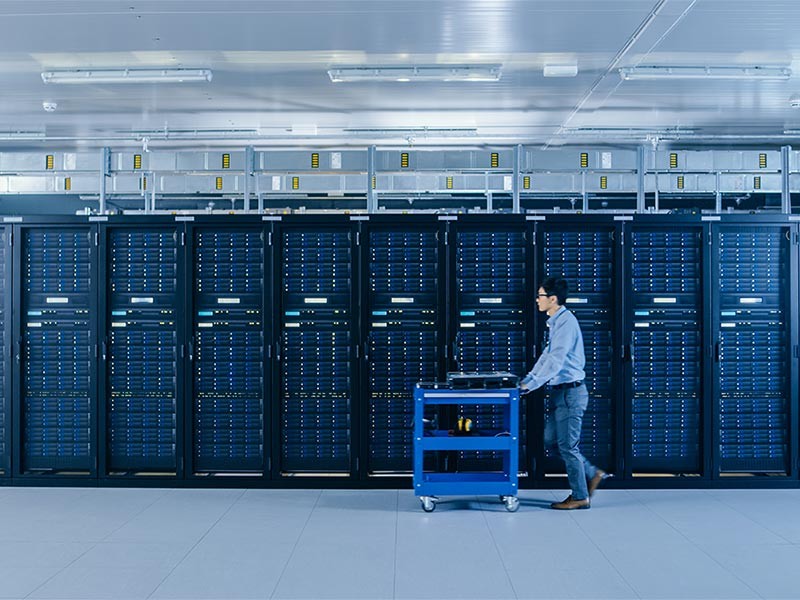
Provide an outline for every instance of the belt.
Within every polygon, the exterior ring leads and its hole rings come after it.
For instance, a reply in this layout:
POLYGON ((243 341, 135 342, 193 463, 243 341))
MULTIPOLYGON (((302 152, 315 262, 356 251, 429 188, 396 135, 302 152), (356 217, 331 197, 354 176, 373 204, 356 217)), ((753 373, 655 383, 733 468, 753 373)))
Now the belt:
POLYGON ((553 385, 549 388, 558 390, 560 389, 575 388, 583 385, 583 381, 576 381, 572 382, 553 385))

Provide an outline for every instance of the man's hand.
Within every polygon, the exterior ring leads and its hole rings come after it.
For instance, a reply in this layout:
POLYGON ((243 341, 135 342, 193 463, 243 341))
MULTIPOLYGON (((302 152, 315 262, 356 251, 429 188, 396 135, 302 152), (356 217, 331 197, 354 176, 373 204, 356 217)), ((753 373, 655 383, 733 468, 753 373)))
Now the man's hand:
POLYGON ((519 389, 521 394, 525 394, 530 392, 533 391, 529 388, 528 388, 526 384, 520 384, 519 389))

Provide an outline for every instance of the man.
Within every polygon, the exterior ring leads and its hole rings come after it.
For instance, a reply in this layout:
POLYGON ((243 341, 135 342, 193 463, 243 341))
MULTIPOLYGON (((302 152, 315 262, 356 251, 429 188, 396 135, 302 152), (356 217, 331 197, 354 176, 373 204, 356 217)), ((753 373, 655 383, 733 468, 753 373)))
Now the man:
POLYGON ((547 324, 546 346, 533 368, 520 383, 520 390, 525 394, 548 383, 554 410, 548 417, 545 427, 544 440, 547 447, 557 446, 565 465, 572 494, 563 501, 551 504, 551 508, 560 510, 589 509, 591 496, 605 476, 604 472, 588 462, 579 449, 583 415, 588 405, 588 392, 583 382, 585 361, 583 338, 577 319, 564 305, 569 291, 566 279, 547 277, 538 289, 537 302, 539 312, 546 312, 549 317, 547 324))

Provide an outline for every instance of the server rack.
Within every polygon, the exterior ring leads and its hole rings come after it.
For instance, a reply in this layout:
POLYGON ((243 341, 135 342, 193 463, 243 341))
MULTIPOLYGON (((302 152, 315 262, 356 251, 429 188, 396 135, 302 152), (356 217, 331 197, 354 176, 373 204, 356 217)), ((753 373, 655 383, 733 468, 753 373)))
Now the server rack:
POLYGON ((15 265, 19 265, 14 278, 15 301, 20 308, 15 323, 15 373, 14 396, 20 402, 14 413, 14 473, 20 475, 58 474, 76 476, 97 476, 96 427, 96 360, 98 349, 93 320, 97 307, 96 284, 97 229, 95 225, 75 226, 68 225, 32 226, 15 226, 15 265))
MULTIPOLYGON (((550 218, 543 224, 540 248, 541 279, 547 276, 562 276, 568 280, 571 291, 566 306, 577 318, 582 330, 586 356, 585 381, 589 394, 589 403, 583 419, 583 429, 580 443, 583 454, 601 469, 610 472, 620 472, 618 456, 621 413, 619 409, 621 394, 619 389, 622 347, 619 343, 621 328, 617 315, 622 308, 617 272, 620 264, 621 232, 619 225, 609 218, 597 217, 588 222, 566 218, 558 219, 550 218)), ((563 464, 557 449, 544 448, 537 468, 540 476, 563 474, 563 464)), ((546 317, 541 316, 539 331, 544 333, 546 317)), ((551 404, 548 400, 545 404, 545 412, 551 411, 551 404)))
POLYGON ((365 308, 362 319, 364 379, 365 425, 362 429, 362 439, 367 440, 366 457, 367 475, 411 474, 413 465, 413 386, 420 381, 437 381, 443 377, 442 366, 445 316, 442 309, 445 289, 444 237, 442 228, 435 218, 393 219, 372 219, 362 226, 360 233, 364 284, 362 304, 365 308))
POLYGON ((709 349, 714 361, 715 402, 714 409, 714 476, 719 477, 742 475, 789 475, 796 472, 794 455, 797 447, 796 401, 797 379, 792 353, 794 334, 791 327, 792 315, 796 316, 797 288, 791 281, 791 273, 796 272, 796 252, 792 252, 792 227, 778 224, 726 224, 712 227, 712 252, 717 279, 712 283, 716 292, 713 311, 715 343, 709 349))
POLYGON ((191 434, 190 447, 186 449, 192 475, 203 476, 222 474, 251 475, 261 477, 267 476, 268 407, 271 400, 268 356, 271 322, 266 308, 271 294, 268 245, 271 234, 260 224, 249 226, 194 225, 190 229, 190 254, 192 258, 192 297, 189 346, 191 400, 187 426, 191 434))
POLYGON ((306 219, 284 219, 277 227, 280 239, 280 329, 276 352, 279 365, 279 386, 276 421, 279 425, 276 476, 321 475, 349 477, 358 470, 358 449, 353 434, 360 426, 355 420, 358 393, 357 334, 359 323, 355 308, 357 304, 356 236, 350 219, 331 217, 316 223, 306 219))
MULTIPOLYGON (((449 334, 453 369, 463 371, 504 371, 523 376, 527 369, 528 332, 526 324, 529 313, 531 293, 528 275, 529 233, 518 218, 495 218, 488 226, 484 218, 461 217, 448 225, 453 264, 452 270, 450 300, 451 309, 449 334)), ((502 430, 505 407, 492 405, 457 406, 458 412, 472 418, 478 429, 502 430)), ((503 470, 503 453, 482 451, 471 452, 461 451, 458 455, 457 469, 462 470, 503 470)), ((522 439, 519 445, 520 465, 526 465, 527 448, 524 442, 527 425, 525 403, 521 401, 519 422, 522 439)))
POLYGON ((626 330, 624 336, 627 345, 625 374, 626 448, 625 454, 626 476, 649 475, 705 475, 704 446, 706 388, 704 384, 704 272, 704 241, 709 237, 700 221, 664 223, 663 219, 634 222, 625 232, 626 330))
POLYGON ((106 257, 99 267, 100 278, 104 283, 104 302, 99 324, 101 343, 101 364, 99 389, 103 390, 99 408, 100 422, 101 474, 117 476, 139 476, 144 475, 177 476, 181 469, 179 402, 183 396, 182 365, 178 352, 182 338, 183 275, 180 257, 181 233, 175 225, 158 225, 151 221, 134 226, 102 225, 100 255, 106 257))
POLYGON ((11 477, 11 424, 12 420, 11 405, 11 376, 12 346, 11 342, 12 334, 11 311, 12 303, 12 269, 11 226, 0 226, 0 344, 3 349, 3 356, 0 360, 0 478, 11 477))

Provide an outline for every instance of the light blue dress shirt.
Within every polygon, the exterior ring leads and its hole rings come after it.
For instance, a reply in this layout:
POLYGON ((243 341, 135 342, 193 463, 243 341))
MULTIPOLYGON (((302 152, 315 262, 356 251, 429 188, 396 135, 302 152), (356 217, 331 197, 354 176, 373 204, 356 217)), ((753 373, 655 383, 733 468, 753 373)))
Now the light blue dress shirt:
POLYGON ((521 381, 520 385, 530 390, 536 389, 546 384, 556 385, 584 380, 585 353, 581 330, 578 322, 573 313, 562 306, 556 313, 549 317, 547 324, 549 331, 549 341, 533 368, 521 381))

